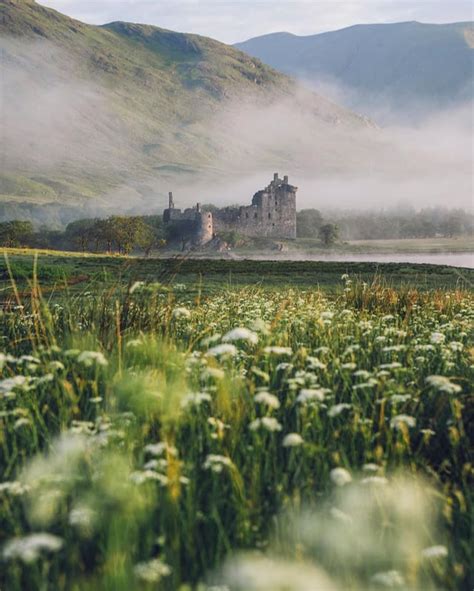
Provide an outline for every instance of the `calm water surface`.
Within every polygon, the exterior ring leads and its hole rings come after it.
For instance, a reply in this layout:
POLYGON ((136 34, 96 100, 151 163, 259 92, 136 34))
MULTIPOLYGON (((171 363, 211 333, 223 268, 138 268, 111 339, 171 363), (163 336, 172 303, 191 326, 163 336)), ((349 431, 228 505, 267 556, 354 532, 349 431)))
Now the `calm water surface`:
MULTIPOLYGON (((417 253, 395 254, 340 254, 336 253, 332 254, 317 254, 313 255, 307 254, 287 253, 283 253, 274 257, 274 260, 302 260, 321 261, 344 262, 367 262, 390 263, 404 263, 433 264, 453 266, 474 269, 474 253, 417 253)), ((272 257, 250 257, 255 258, 267 259, 272 257)))

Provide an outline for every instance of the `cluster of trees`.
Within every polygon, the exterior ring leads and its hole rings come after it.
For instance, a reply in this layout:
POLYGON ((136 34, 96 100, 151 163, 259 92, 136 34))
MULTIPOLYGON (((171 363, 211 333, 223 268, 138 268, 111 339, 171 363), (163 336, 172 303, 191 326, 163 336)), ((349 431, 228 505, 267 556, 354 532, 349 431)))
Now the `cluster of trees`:
MULTIPOLYGON (((37 231, 30 221, 9 221, 0 223, 0 246, 13 247, 18 246, 67 250, 75 250, 101 252, 117 252, 121 254, 140 252, 147 255, 154 249, 162 247, 168 242, 178 241, 178 230, 171 224, 164 228, 161 216, 120 216, 116 215, 105 219, 95 218, 82 219, 69 223, 64 231, 49 230, 43 226, 37 231)), ((434 208, 418 211, 365 212, 337 210, 323 214, 315 209, 307 209, 297 212, 297 234, 299 238, 315 238, 328 246, 340 240, 355 240, 448 237, 472 235, 474 231, 474 215, 462 210, 451 210, 440 208, 434 208)), ((230 244, 237 244, 237 234, 231 232, 226 238, 230 244)))
POLYGON ((161 230, 158 226, 158 220, 136 216, 113 216, 106 219, 94 219, 78 220, 69 224, 64 232, 67 242, 74 245, 84 251, 104 251, 111 252, 115 251, 121 254, 128 254, 135 250, 139 250, 148 255, 154 247, 159 246, 162 239, 161 230))
POLYGON ((474 234, 474 215, 461 209, 433 208, 427 208, 419 211, 408 209, 402 210, 392 210, 387 212, 334 210, 322 213, 318 210, 312 209, 301 210, 297 215, 297 236, 304 238, 321 238, 320 229, 329 224, 337 226, 339 237, 344 240, 400 239, 465 236, 474 234))
POLYGON ((135 250, 148 255, 152 249, 162 247, 166 242, 161 216, 113 216, 106 219, 93 218, 74 221, 68 224, 64 232, 42 229, 35 231, 31 222, 15 221, 0 223, 0 245, 9 247, 22 246, 28 247, 101 252, 117 252, 121 254, 128 254, 135 250))

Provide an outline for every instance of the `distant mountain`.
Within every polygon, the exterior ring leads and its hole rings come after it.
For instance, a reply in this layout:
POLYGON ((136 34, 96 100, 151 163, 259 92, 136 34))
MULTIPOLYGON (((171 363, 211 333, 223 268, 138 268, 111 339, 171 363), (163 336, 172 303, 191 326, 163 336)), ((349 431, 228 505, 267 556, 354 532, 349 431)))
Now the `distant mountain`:
MULTIPOLYGON (((234 137, 245 126, 228 115, 237 104, 239 114, 251 108, 262 109, 284 103, 290 112, 305 112, 310 123, 329 133, 337 128, 364 129, 369 125, 366 120, 309 91, 296 91, 293 80, 234 48, 204 37, 178 33, 151 26, 118 22, 101 27, 84 24, 29 0, 0 0, 0 46, 2 58, 0 200, 76 202, 101 195, 112 194, 126 203, 132 198, 157 191, 155 180, 163 193, 170 185, 167 179, 193 175, 203 169, 215 173, 237 170, 241 173, 249 163, 265 162, 270 174, 274 167, 288 162, 288 153, 279 129, 282 146, 263 147, 255 154, 245 136, 236 141, 234 137)), ((257 115, 246 128, 257 129, 262 119, 257 115)))
POLYGON ((394 24, 379 24, 357 25, 337 31, 308 36, 297 36, 287 33, 277 33, 255 38, 235 45, 240 49, 285 73, 295 76, 313 84, 314 88, 329 92, 347 107, 352 108, 383 121, 392 118, 414 120, 435 109, 452 107, 473 98, 473 62, 474 30, 472 22, 445 24, 425 24, 417 22, 405 22, 394 24))

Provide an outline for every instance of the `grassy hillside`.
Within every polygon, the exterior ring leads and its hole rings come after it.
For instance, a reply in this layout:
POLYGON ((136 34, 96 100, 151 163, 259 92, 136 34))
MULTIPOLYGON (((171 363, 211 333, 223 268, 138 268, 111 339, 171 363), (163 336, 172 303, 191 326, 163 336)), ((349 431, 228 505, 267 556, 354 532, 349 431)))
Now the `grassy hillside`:
POLYGON ((148 192, 157 192, 157 187, 147 185, 150 178, 160 181, 179 175, 192 176, 197 170, 226 168, 225 151, 229 149, 228 163, 234 162, 240 146, 233 151, 229 147, 232 143, 226 135, 226 121, 219 116, 235 104, 267 105, 281 101, 304 104, 312 120, 324 126, 367 126, 364 120, 311 93, 294 98, 294 81, 234 48, 204 37, 177 33, 150 26, 117 22, 101 27, 84 24, 31 1, 5 0, 0 7, 0 32, 5 71, 2 93, 4 98, 3 119, 5 126, 2 157, 4 165, 0 180, 0 199, 76 201, 93 196, 106 196, 117 187, 127 186, 125 198, 130 200, 148 192))
POLYGON ((284 33, 276 33, 252 39, 236 45, 240 49, 287 73, 318 83, 342 84, 346 92, 339 95, 347 106, 377 115, 387 107, 405 115, 407 110, 416 118, 427 108, 451 106, 473 97, 473 70, 472 66, 473 24, 469 22, 437 25, 413 22, 391 24, 358 25, 332 32, 302 37, 284 33))

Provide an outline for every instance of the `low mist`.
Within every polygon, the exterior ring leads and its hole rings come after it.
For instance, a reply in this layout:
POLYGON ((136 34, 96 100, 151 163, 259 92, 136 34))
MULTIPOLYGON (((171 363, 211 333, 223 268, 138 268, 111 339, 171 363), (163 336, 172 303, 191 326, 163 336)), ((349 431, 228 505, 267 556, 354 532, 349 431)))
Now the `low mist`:
POLYGON ((47 173, 57 171, 67 174, 71 167, 84 166, 84 176, 105 168, 116 169, 127 162, 126 154, 130 151, 131 138, 125 133, 125 127, 115 115, 100 84, 86 79, 87 63, 82 64, 48 41, 27 43, 23 40, 1 39, 0 46, 2 56, 1 103, 2 167, 7 171, 11 169, 47 173))
MULTIPOLYGON (((257 104, 249 97, 225 101, 211 118, 189 121, 179 129, 200 138, 208 150, 199 165, 186 169, 188 161, 171 161, 166 153, 161 161, 159 150, 151 159, 144 146, 154 140, 158 146, 163 137, 150 138, 131 133, 129 123, 122 119, 110 92, 101 80, 91 80, 86 65, 61 52, 49 42, 26 44, 11 40, 3 40, 1 131, 2 140, 1 165, 3 173, 21 174, 28 178, 42 176, 66 180, 79 173, 96 204, 106 211, 156 213, 165 206, 167 192, 173 190, 178 208, 201 202, 220 206, 249 203, 253 194, 267 185, 276 171, 289 175, 291 183, 299 187, 297 204, 299 209, 314 208, 386 209, 405 203, 415 208, 442 206, 472 209, 472 126, 473 118, 472 104, 423 117, 417 124, 409 126, 393 117, 389 126, 382 128, 295 84, 294 93, 265 105, 257 104)), ((78 204, 72 187, 64 196, 65 203, 78 204)), ((199 147, 188 148, 194 162, 199 155, 199 147)), ((341 96, 346 90, 333 88, 331 96, 341 96)))

